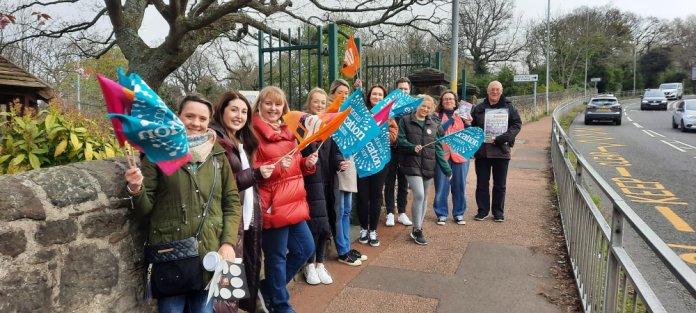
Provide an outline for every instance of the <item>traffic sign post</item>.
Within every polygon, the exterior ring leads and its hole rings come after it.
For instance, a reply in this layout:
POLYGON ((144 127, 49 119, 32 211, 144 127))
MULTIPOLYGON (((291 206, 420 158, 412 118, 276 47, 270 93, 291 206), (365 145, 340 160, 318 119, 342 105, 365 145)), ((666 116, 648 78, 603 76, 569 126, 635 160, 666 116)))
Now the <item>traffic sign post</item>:
POLYGON ((597 87, 597 82, 600 82, 601 80, 601 78, 591 78, 591 82, 594 82, 595 84, 595 89, 597 88, 596 85, 597 87))
POLYGON ((696 80, 696 67, 693 67, 692 70, 692 80, 696 80))
POLYGON ((532 75, 515 75, 514 78, 514 82, 534 82, 534 119, 537 119, 537 85, 538 77, 537 73, 532 75))

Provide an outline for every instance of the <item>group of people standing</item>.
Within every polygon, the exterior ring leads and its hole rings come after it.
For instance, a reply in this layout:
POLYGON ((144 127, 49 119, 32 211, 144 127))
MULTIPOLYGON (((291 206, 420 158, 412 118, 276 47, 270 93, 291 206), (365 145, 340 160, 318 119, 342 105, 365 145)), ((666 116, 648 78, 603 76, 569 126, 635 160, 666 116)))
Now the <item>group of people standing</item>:
MULTIPOLYGON (((458 100, 455 91, 444 91, 438 104, 432 97, 423 95, 421 104, 412 114, 388 120, 392 159, 382 170, 370 176, 358 178, 355 165, 342 154, 332 139, 311 144, 302 150, 291 153, 299 143, 281 117, 290 111, 285 95, 280 88, 271 86, 262 89, 253 105, 239 92, 229 91, 214 105, 199 95, 185 96, 176 113, 185 126, 192 160, 168 176, 145 157, 140 167, 127 170, 126 177, 135 215, 149 217, 148 243, 155 244, 187 238, 196 233, 203 217, 199 241, 200 256, 216 250, 223 259, 232 261, 242 257, 251 298, 238 301, 207 301, 208 290, 195 290, 176 296, 157 299, 159 312, 235 312, 240 308, 254 313, 258 304, 267 312, 294 312, 286 286, 299 271, 303 270, 308 284, 331 284, 333 280, 325 265, 327 241, 333 238, 340 263, 359 267, 368 257, 350 246, 350 223, 353 195, 357 193, 357 214, 361 229, 358 242, 375 247, 380 245, 377 232, 384 195, 387 209, 386 226, 395 226, 395 221, 413 228, 411 236, 418 245, 428 244, 422 231, 429 190, 434 179, 436 192, 434 207, 438 225, 445 225, 449 213, 448 198, 451 191, 453 199, 452 215, 456 224, 465 225, 466 184, 469 162, 440 142, 429 144, 442 136, 473 126, 483 125, 485 117, 476 107, 470 116, 460 116, 457 109, 458 100), (409 185, 413 195, 410 220, 406 212, 409 185), (207 216, 202 216, 209 195, 213 196, 207 216), (261 261, 264 267, 264 279, 260 280, 261 261), (220 177, 218 184, 213 183, 213 176, 220 177)), ((491 209, 488 181, 493 171, 493 211, 496 221, 502 221, 507 166, 510 156, 510 144, 519 130, 519 116, 512 105, 502 96, 502 86, 494 84, 483 106, 505 105, 510 111, 511 129, 492 144, 484 144, 476 155, 478 220, 483 220, 491 209)), ((333 82, 328 93, 318 87, 310 91, 305 108, 311 114, 323 113, 329 104, 342 94, 341 102, 347 100, 352 86, 340 79, 333 82)), ((370 110, 389 93, 383 85, 377 84, 368 89, 365 104, 370 110)), ((410 80, 401 77, 394 86, 410 94, 410 80)), ((208 273, 203 278, 205 287, 212 276, 208 273)), ((357 79, 352 87, 357 89, 362 83, 357 79)))

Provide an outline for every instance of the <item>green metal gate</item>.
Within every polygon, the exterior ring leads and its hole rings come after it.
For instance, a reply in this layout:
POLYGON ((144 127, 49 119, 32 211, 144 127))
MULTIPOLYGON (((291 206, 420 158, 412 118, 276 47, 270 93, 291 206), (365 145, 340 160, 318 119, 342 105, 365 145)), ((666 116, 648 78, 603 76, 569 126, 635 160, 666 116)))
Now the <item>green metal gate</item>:
MULTIPOLYGON (((324 39, 324 27, 320 26, 314 28, 310 26, 304 28, 297 28, 294 33, 292 29, 272 31, 268 34, 260 31, 258 35, 259 57, 259 84, 260 90, 267 85, 277 86, 282 89, 286 94, 291 110, 299 110, 303 109, 307 94, 311 89, 318 87, 328 90, 330 83, 337 79, 339 66, 338 53, 338 28, 336 24, 329 24, 327 28, 327 40, 324 39), (325 75, 325 68, 328 68, 328 75, 325 75), (265 36, 268 35, 268 42, 265 36)), ((360 39, 355 39, 360 50, 360 39)))
MULTIPOLYGON (((365 72, 363 84, 365 90, 374 84, 381 83, 390 91, 396 89, 395 83, 399 78, 409 76, 418 69, 431 67, 440 70, 441 56, 439 51, 435 53, 428 53, 409 55, 387 55, 368 57, 364 57, 365 62, 364 66, 365 72)), ((411 88, 412 92, 415 92, 414 88, 411 88)))

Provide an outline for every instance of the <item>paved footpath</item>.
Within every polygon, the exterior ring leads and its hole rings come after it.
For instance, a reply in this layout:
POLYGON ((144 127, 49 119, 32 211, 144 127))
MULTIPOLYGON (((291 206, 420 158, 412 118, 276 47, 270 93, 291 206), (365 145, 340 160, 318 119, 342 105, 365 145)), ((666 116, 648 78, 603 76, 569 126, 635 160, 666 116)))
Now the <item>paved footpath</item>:
POLYGON ((430 191, 429 209, 422 228, 429 244, 425 246, 416 245, 409 235, 411 228, 398 224, 393 227, 384 227, 384 216, 378 229, 381 246, 373 247, 355 242, 351 246, 369 257, 360 267, 351 267, 337 262, 335 252, 327 256, 326 265, 333 277, 334 284, 310 286, 302 279, 290 285, 291 302, 296 312, 559 312, 562 308, 550 303, 540 293, 552 294, 556 279, 550 277, 550 269, 556 262, 554 256, 544 253, 551 244, 548 220, 553 218, 547 183, 549 178, 547 150, 550 144, 551 118, 546 116, 539 121, 525 124, 517 138, 508 176, 505 223, 494 223, 491 218, 475 222, 476 206, 475 198, 476 174, 472 163, 467 181, 467 197, 466 226, 454 224, 451 215, 445 226, 438 226, 432 207, 434 188, 430 191))

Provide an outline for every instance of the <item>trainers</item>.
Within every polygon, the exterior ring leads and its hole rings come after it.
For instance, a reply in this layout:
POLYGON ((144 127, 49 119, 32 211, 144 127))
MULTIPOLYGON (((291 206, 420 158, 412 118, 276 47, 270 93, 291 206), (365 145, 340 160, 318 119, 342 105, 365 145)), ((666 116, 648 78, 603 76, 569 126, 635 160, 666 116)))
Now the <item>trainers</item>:
POLYGON ((333 280, 330 274, 324 265, 322 264, 316 268, 316 271, 319 279, 322 284, 326 284, 327 285, 333 283, 333 280))
POLYGON ((494 216, 494 221, 497 222, 504 222, 505 220, 503 215, 498 215, 500 216, 494 216))
POLYGON ((466 225, 466 222, 462 216, 459 216, 454 218, 455 223, 461 225, 466 225))
POLYGON ((366 261, 368 258, 367 256, 362 254, 358 251, 354 249, 352 249, 347 253, 350 254, 354 259, 362 261, 366 261))
POLYGON ((368 231, 365 229, 361 229, 360 238, 359 237, 359 242, 363 244, 367 244, 369 240, 368 235, 368 231))
POLYGON ((321 283, 321 281, 318 275, 317 271, 315 267, 315 264, 312 263, 307 265, 304 269, 304 273, 307 283, 311 285, 316 285, 320 283, 321 283))
POLYGON ((390 214, 387 214, 386 226, 388 226, 390 227, 395 225, 394 218, 394 214, 392 213, 388 213, 390 214))
POLYGON ((357 259, 349 252, 350 253, 342 254, 344 255, 339 255, 338 260, 341 263, 352 266, 358 266, 362 265, 362 264, 361 260, 357 259))
POLYGON ((445 225, 446 223, 446 217, 438 217, 437 222, 435 222, 439 225, 445 225))
POLYGON ((487 214, 485 215, 481 214, 477 214, 474 218, 474 220, 481 221, 482 221, 490 216, 487 214))
POLYGON ((422 230, 418 230, 414 229, 411 233, 411 238, 414 239, 415 242, 420 245, 427 245, 427 241, 424 237, 422 233, 422 230))
POLYGON ((408 217, 405 213, 401 213, 398 218, 398 222, 406 226, 411 226, 412 224, 412 223, 408 217))
POLYGON ((376 231, 374 230, 369 232, 369 244, 373 247, 377 247, 380 245, 380 241, 377 238, 378 235, 376 231))

